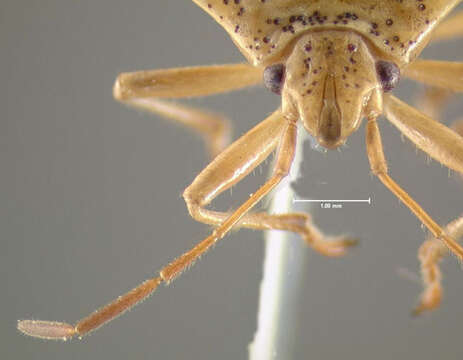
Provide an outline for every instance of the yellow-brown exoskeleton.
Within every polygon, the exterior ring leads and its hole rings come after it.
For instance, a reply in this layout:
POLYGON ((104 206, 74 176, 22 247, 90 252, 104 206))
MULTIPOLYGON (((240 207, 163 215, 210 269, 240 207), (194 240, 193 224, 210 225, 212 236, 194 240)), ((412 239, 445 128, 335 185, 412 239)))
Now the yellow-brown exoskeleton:
POLYGON ((235 226, 257 229, 276 229, 296 232, 313 248, 324 255, 341 256, 355 241, 341 236, 330 240, 318 230, 305 213, 273 214, 249 211, 288 174, 294 155, 298 121, 324 147, 331 149, 339 147, 366 120, 367 152, 372 172, 413 212, 430 231, 433 237, 419 251, 426 288, 416 312, 434 308, 439 304, 441 293, 438 261, 448 249, 463 260, 463 249, 455 240, 463 230, 463 219, 457 219, 443 229, 389 176, 376 118, 382 114, 419 148, 449 168, 463 173, 463 140, 458 134, 390 94, 402 75, 426 84, 455 91, 463 91, 463 63, 416 60, 429 41, 463 35, 463 13, 446 22, 441 22, 461 0, 384 1, 375 0, 193 0, 225 29, 249 63, 135 72, 120 74, 114 85, 114 97, 121 102, 165 116, 197 131, 204 136, 213 159, 183 193, 190 215, 197 220, 215 226, 213 233, 162 269, 158 277, 150 279, 73 325, 59 322, 23 320, 18 323, 18 328, 28 335, 51 339, 65 339, 86 334, 114 318, 151 294, 160 283, 169 283, 235 226), (227 148, 228 125, 216 115, 162 99, 201 96, 234 90, 263 82, 268 89, 281 95, 281 107, 227 148), (206 206, 219 194, 239 182, 276 149, 276 160, 271 177, 237 209, 228 213, 209 210, 206 206))

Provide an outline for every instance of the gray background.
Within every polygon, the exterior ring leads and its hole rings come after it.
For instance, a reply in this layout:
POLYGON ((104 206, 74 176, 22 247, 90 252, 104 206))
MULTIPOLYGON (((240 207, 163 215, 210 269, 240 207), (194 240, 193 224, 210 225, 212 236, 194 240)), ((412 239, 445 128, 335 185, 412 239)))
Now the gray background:
MULTIPOLYGON (((243 230, 232 234, 167 289, 163 287, 148 301, 89 337, 67 343, 41 341, 21 336, 15 328, 17 318, 74 321, 150 276, 209 232, 208 227, 194 222, 188 215, 180 194, 207 162, 202 141, 183 129, 155 117, 123 107, 112 99, 111 88, 116 75, 121 71, 243 61, 241 56, 221 28, 191 1, 1 1, 0 6, 0 106, 2 113, 0 124, 0 225, 1 233, 0 270, 1 303, 0 312, 0 358, 5 359, 244 359, 255 329, 259 282, 262 270, 263 246, 262 233, 243 230)), ((373 205, 349 205, 340 210, 314 210, 314 218, 320 227, 333 234, 345 232, 359 237, 363 243, 344 259, 327 259, 309 250, 308 261, 302 291, 295 342, 295 359, 461 359, 463 274, 456 258, 447 258, 443 265, 446 293, 440 310, 416 320, 409 315, 420 291, 416 251, 427 234, 413 215, 370 174, 365 151, 363 126, 340 152, 318 153, 305 144, 301 178, 295 186, 301 198, 373 198, 373 205)), ((380 121, 392 176, 410 192, 439 223, 445 224, 463 211, 461 178, 414 149, 389 123, 380 121)), ((245 132, 277 107, 279 98, 257 87, 237 93, 196 100, 191 103, 225 112, 235 123, 235 137, 245 132)), ((219 199, 216 207, 225 209, 240 202, 264 180, 265 169, 219 199)), ((462 59, 462 41, 431 46, 423 56, 457 61, 462 59)), ((447 124, 463 113, 462 101, 453 101, 444 112, 447 124)), ((410 102, 417 90, 404 81, 396 93, 410 102)))

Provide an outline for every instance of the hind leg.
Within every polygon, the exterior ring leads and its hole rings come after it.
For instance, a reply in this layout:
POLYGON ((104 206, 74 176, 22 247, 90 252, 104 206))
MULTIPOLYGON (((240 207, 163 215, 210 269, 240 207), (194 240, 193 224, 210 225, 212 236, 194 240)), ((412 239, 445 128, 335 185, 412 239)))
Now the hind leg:
MULTIPOLYGON (((413 314, 418 315, 426 311, 433 310, 439 306, 442 298, 441 271, 439 267, 439 262, 448 254, 448 250, 442 242, 433 237, 431 237, 424 242, 419 249, 418 256, 421 266, 422 278, 424 289, 420 297, 419 305, 414 309, 413 314)), ((444 228, 445 232, 455 239, 459 239, 463 234, 463 216, 451 222, 444 228)))

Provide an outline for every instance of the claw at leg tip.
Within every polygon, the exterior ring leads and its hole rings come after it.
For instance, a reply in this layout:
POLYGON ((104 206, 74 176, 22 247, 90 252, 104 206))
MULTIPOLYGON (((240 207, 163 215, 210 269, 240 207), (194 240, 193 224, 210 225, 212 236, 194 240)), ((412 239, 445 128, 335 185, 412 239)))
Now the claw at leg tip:
POLYGON ((422 303, 416 307, 411 311, 411 316, 416 318, 422 316, 422 315, 431 311, 434 310, 435 306, 430 306, 422 303))
POLYGON ((65 341, 73 337, 76 333, 75 327, 69 324, 61 322, 46 321, 36 320, 19 320, 17 325, 17 329, 26 335, 38 338, 52 340, 61 340, 65 341))
POLYGON ((434 299, 422 300, 421 300, 419 305, 412 310, 411 314, 413 317, 417 317, 429 312, 433 311, 439 307, 440 303, 440 298, 432 298, 434 299))

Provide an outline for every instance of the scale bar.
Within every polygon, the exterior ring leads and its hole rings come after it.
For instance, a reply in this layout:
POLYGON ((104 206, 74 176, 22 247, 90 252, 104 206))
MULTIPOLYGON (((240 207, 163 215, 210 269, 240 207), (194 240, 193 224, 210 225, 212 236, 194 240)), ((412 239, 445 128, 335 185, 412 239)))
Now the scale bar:
POLYGON ((371 197, 367 198, 369 199, 338 199, 340 200, 334 199, 319 200, 315 199, 293 199, 293 203, 303 202, 308 203, 312 202, 315 203, 366 203, 371 204, 371 197))

